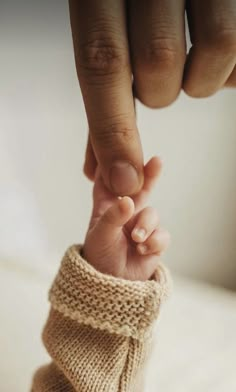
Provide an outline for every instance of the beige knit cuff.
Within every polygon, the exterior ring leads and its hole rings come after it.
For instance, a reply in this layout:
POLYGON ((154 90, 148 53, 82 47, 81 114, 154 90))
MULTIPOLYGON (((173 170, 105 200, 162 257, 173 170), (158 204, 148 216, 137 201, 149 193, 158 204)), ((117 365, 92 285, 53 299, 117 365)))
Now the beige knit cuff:
POLYGON ((104 330, 125 336, 131 336, 136 339, 143 340, 150 334, 153 321, 157 318, 161 304, 168 294, 169 290, 169 276, 167 270, 160 264, 157 269, 153 280, 149 280, 144 282, 138 281, 130 281, 103 274, 99 272, 84 260, 80 254, 82 246, 78 245, 74 245, 68 249, 62 261, 61 267, 56 277, 49 294, 49 298, 53 308, 61 313, 65 316, 77 321, 82 324, 89 325, 94 328, 104 330))

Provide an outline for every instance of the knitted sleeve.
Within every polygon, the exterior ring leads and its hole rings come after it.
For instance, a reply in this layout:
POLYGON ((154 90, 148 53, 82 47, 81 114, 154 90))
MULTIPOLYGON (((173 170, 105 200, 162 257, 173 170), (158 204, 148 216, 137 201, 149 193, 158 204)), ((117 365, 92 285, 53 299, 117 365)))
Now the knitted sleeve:
POLYGON ((158 316, 161 304, 168 294, 168 275, 164 267, 160 264, 151 280, 145 282, 137 281, 132 282, 100 273, 84 260, 81 255, 81 246, 72 246, 66 253, 62 261, 61 267, 52 286, 49 296, 51 307, 50 313, 43 332, 43 342, 52 359, 51 363, 39 369, 33 378, 32 392, 67 392, 71 391, 86 392, 128 392, 140 390, 140 380, 150 343, 153 322, 158 316))

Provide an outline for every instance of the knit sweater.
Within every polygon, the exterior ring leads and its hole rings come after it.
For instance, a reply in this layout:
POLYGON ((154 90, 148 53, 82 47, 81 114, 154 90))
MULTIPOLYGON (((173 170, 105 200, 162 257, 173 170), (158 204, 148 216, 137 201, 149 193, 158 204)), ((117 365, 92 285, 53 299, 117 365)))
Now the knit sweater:
POLYGON ((32 392, 135 392, 140 391, 142 374, 150 346, 153 324, 159 313, 161 304, 168 294, 169 284, 168 273, 160 263, 152 279, 145 282, 137 281, 130 281, 103 274, 94 269, 81 255, 82 246, 74 245, 65 254, 59 271, 50 290, 49 297, 51 308, 43 333, 43 342, 52 359, 51 363, 40 368, 33 377, 32 392))

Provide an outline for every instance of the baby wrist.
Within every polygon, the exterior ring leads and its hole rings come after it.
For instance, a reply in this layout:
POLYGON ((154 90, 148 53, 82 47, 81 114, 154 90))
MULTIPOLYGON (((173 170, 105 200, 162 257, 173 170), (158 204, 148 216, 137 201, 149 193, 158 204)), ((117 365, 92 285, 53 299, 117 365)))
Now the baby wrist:
POLYGON ((140 340, 144 340, 151 332, 152 323, 158 316, 161 305, 168 295, 170 287, 170 281, 168 271, 160 264, 156 270, 152 280, 144 281, 130 281, 104 274, 98 271, 85 260, 81 255, 82 245, 74 245, 68 249, 64 257, 59 271, 56 277, 49 294, 49 298, 53 308, 61 313, 65 316, 85 325, 89 325, 94 328, 140 340))

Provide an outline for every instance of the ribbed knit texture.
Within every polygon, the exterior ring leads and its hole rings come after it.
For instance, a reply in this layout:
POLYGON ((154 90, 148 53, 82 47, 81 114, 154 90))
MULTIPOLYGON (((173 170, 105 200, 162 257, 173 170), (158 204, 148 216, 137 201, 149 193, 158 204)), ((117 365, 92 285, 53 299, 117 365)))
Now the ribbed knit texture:
POLYGON ((153 321, 157 318, 162 301, 167 297, 169 288, 168 274, 161 264, 157 269, 152 280, 144 282, 137 281, 133 282, 102 274, 96 270, 80 256, 81 246, 73 245, 67 252, 64 257, 59 271, 50 291, 49 297, 52 307, 43 334, 43 341, 52 359, 52 363, 38 370, 34 377, 32 391, 37 392, 69 391, 88 392, 137 392, 140 388, 140 377, 149 349, 153 321))

